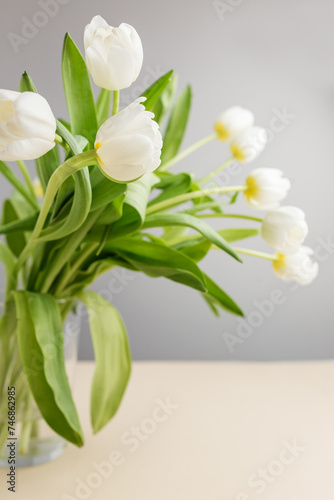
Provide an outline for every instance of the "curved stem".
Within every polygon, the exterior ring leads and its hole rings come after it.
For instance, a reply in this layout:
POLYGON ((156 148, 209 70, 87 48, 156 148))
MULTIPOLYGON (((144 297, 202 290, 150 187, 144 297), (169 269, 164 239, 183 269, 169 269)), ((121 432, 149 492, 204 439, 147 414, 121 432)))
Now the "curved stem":
POLYGON ((114 115, 118 113, 119 109, 119 90, 113 92, 113 100, 112 115, 114 115))
POLYGON ((197 217, 200 218, 214 218, 218 217, 227 218, 235 218, 248 220, 262 223, 263 219, 251 216, 244 215, 240 214, 235 214, 215 213, 211 213, 209 214, 198 214, 197 217))
POLYGON ((212 141, 217 138, 217 133, 215 133, 202 139, 190 146, 170 160, 165 163, 160 167, 159 166, 159 171, 163 172, 168 171, 169 168, 183 159, 204 145, 212 141))
POLYGON ((72 157, 67 160, 56 169, 50 178, 46 191, 42 207, 34 229, 30 239, 19 257, 16 268, 16 273, 23 264, 37 242, 37 238, 42 230, 47 217, 57 192, 62 183, 69 177, 82 168, 88 165, 91 165, 96 162, 96 149, 91 150, 72 157))
POLYGON ((198 184, 203 184, 208 182, 220 172, 229 166, 235 159, 236 158, 232 157, 230 158, 218 167, 215 169, 209 174, 196 182, 198 182, 198 184))
POLYGON ((221 194, 225 193, 243 191, 247 189, 247 186, 242 185, 242 186, 219 187, 213 188, 209 188, 180 195, 161 202, 152 205, 147 209, 146 214, 147 215, 163 210, 170 208, 190 200, 207 196, 214 194, 221 194))
POLYGON ((248 255, 265 259, 269 260, 274 261, 278 258, 277 257, 275 254, 270 254, 254 250, 241 248, 235 247, 232 248, 238 253, 240 253, 248 255))

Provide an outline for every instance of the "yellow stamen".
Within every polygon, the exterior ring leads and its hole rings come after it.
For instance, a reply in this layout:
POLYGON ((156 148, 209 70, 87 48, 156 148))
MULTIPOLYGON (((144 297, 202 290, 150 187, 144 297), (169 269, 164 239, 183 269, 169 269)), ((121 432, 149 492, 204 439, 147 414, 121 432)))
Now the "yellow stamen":
POLYGON ((256 197, 257 194, 259 189, 257 185, 256 184, 256 180, 254 177, 250 176, 246 178, 246 185, 247 187, 244 193, 247 199, 249 200, 255 197, 256 197))
POLYGON ((220 140, 225 141, 229 139, 230 138, 230 134, 229 132, 223 124, 219 122, 216 122, 214 126, 214 130, 215 130, 219 139, 220 140))
POLYGON ((285 255, 280 253, 276 253, 276 258, 273 262, 273 268, 277 271, 279 272, 280 270, 284 269, 285 265, 285 255))
POLYGON ((234 157, 240 162, 244 161, 245 157, 243 150, 241 149, 236 145, 231 145, 231 151, 234 157))

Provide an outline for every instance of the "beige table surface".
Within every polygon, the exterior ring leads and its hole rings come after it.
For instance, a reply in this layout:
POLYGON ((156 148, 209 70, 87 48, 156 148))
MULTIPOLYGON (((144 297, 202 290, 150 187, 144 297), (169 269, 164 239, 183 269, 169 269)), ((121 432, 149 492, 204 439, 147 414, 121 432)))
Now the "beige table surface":
POLYGON ((264 364, 252 363, 150 362, 134 363, 132 377, 121 408, 115 419, 94 438, 90 432, 88 407, 90 383, 93 371, 93 363, 80 363, 77 372, 75 394, 86 435, 86 446, 79 450, 70 444, 62 457, 46 465, 18 470, 17 493, 8 493, 4 485, 4 469, 1 469, 0 498, 56 500, 90 499, 107 500, 334 500, 334 362, 316 362, 264 364))

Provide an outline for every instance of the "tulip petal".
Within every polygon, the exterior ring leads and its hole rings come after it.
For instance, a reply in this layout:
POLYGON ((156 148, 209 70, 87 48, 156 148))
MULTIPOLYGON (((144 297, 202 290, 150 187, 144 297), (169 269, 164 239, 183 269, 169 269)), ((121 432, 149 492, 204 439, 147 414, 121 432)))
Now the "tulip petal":
POLYGON ((6 161, 28 160, 32 160, 40 157, 49 151, 55 146, 55 142, 51 142, 38 138, 31 138, 27 139, 19 140, 9 143, 5 151, 0 153, 0 159, 6 161))
POLYGON ((143 163, 147 157, 150 157, 153 153, 153 145, 149 138, 143 135, 137 133, 130 136, 122 136, 111 139, 102 145, 98 150, 98 155, 103 163, 119 164, 122 163, 136 165, 143 163))
POLYGON ((51 109, 47 101, 41 95, 30 92, 23 92, 13 104, 15 112, 15 125, 24 132, 25 137, 38 137, 47 141, 54 141, 56 126, 56 122, 51 109))

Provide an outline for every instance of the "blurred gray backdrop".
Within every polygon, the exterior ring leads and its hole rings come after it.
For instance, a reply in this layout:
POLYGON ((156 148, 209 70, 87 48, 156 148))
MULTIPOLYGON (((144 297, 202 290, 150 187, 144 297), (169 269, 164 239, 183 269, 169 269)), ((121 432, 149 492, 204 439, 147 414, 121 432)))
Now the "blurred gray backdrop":
MULTIPOLYGON (((256 360, 322 359, 334 357, 334 287, 333 164, 334 110, 334 3, 330 0, 167 0, 93 0, 1 0, 1 53, 0 58, 1 88, 16 89, 23 69, 31 74, 41 94, 46 97, 57 116, 66 117, 66 108, 62 88, 60 67, 63 35, 68 31, 82 50, 84 28, 94 15, 101 14, 113 27, 125 22, 132 24, 140 34, 144 48, 144 65, 138 81, 122 94, 121 101, 124 106, 163 73, 172 68, 179 74, 180 90, 190 81, 194 95, 190 123, 182 148, 210 133, 217 114, 229 106, 238 104, 253 110, 258 124, 270 129, 270 143, 257 161, 244 167, 240 175, 232 177, 231 182, 238 185, 252 168, 273 167, 282 169, 294 184, 285 203, 305 209, 310 229, 306 244, 315 248, 320 267, 319 278, 309 287, 296 287, 278 280, 273 274, 269 262, 245 256, 243 266, 222 253, 213 250, 201 266, 244 308, 247 318, 245 322, 223 312, 217 320, 197 292, 163 279, 152 279, 116 270, 96 282, 93 289, 103 292, 121 312, 128 329, 133 357, 137 359, 256 360)), ((221 163, 228 155, 227 147, 219 142, 210 144, 175 168, 175 172, 191 168, 202 176, 221 163)), ((86 323, 80 345, 80 358, 89 360, 93 353, 86 323)), ((268 247, 257 239, 245 241, 242 245, 267 251, 268 247)), ((5 198, 9 188, 3 179, 0 186, 1 199, 5 198)), ((253 213, 241 199, 237 209, 253 213)), ((215 227, 222 227, 223 221, 216 221, 215 227)))

